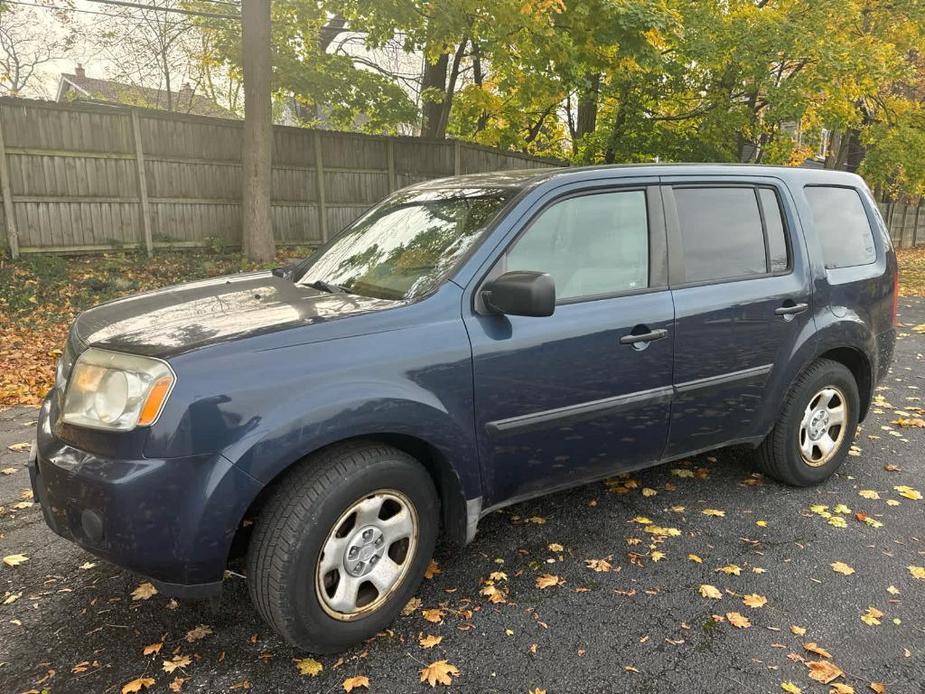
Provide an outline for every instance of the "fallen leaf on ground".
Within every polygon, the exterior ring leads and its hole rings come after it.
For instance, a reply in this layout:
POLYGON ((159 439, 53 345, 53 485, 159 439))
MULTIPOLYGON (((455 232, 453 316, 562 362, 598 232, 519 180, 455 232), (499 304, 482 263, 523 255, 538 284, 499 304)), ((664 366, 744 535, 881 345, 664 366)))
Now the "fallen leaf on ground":
POLYGON ((434 576, 442 572, 437 562, 431 560, 426 569, 424 575, 425 579, 433 579, 434 576))
POLYGON ((443 622, 443 610, 436 608, 428 609, 422 610, 422 615, 425 620, 434 624, 438 624, 443 622))
POLYGON ((169 660, 165 660, 163 663, 163 671, 169 674, 174 672, 175 670, 188 667, 193 662, 189 656, 182 656, 178 655, 169 660))
POLYGON ((132 601, 147 600, 158 593, 158 591, 152 583, 148 582, 144 582, 131 591, 132 601))
POLYGON ((792 625, 790 628, 791 633, 795 635, 802 636, 806 634, 807 629, 796 625, 792 625))
POLYGON ((898 492, 902 497, 912 500, 922 500, 923 497, 921 493, 915 489, 905 485, 900 485, 898 486, 894 486, 894 490, 898 492))
POLYGON ((561 585, 565 581, 558 576, 550 574, 545 574, 538 577, 535 582, 536 588, 541 589, 547 589, 545 588, 561 585))
POLYGON ((911 566, 910 564, 907 568, 911 575, 915 578, 921 580, 925 580, 925 567, 917 566, 911 566))
POLYGON ((703 515, 715 517, 725 517, 725 511, 714 509, 709 508, 703 510, 702 513, 703 515))
POLYGON ((710 599, 717 599, 717 600, 722 598, 722 594, 715 586, 708 584, 700 584, 699 591, 702 597, 710 599))
POLYGON ((3 563, 10 567, 16 567, 29 560, 27 556, 22 554, 14 554, 3 557, 3 563))
POLYGON ((123 685, 121 690, 122 694, 133 694, 153 686, 155 682, 154 678, 144 677, 139 677, 123 685))
POLYGON ((313 677, 317 676, 323 669, 323 664, 309 657, 301 659, 295 659, 294 661, 298 670, 301 675, 307 675, 313 677))
POLYGON ((610 572, 612 568, 610 562, 605 559, 589 559, 585 561, 586 567, 595 571, 596 572, 610 572))
POLYGON ((751 622, 743 615, 737 612, 728 612, 725 616, 729 623, 738 628, 747 628, 751 626, 751 622))
POLYGON ((825 649, 819 646, 814 642, 808 642, 804 644, 804 649, 808 651, 823 657, 824 658, 831 658, 831 654, 825 649))
POLYGON ((746 606, 754 608, 759 608, 764 606, 767 602, 767 597, 756 594, 750 594, 743 597, 743 602, 746 606))
POLYGON ((883 615, 883 613, 874 607, 869 607, 866 613, 861 616, 861 620, 867 624, 872 626, 881 624, 880 619, 883 615))
POLYGON ((422 602, 420 598, 416 597, 412 597, 406 604, 403 608, 401 612, 401 616, 407 616, 412 614, 418 610, 421 606, 422 602))
POLYGON ((702 564, 703 562, 702 558, 695 554, 688 554, 688 558, 689 560, 699 564, 702 564))
POLYGON ((346 679, 343 683, 343 688, 345 692, 350 692, 354 689, 360 687, 368 689, 369 687, 369 680, 367 676, 358 675, 346 679))
POLYGON ((200 640, 213 633, 211 627, 204 625, 198 625, 186 633, 185 640, 191 643, 200 640))
POLYGON ((428 635, 419 637, 419 644, 422 648, 427 649, 433 648, 441 643, 443 637, 435 635, 428 635))
POLYGON ((814 680, 824 684, 828 684, 844 674, 842 670, 832 662, 827 660, 821 661, 809 661, 806 664, 809 669, 809 677, 814 680))
POLYGON ((829 694, 855 694, 855 690, 852 686, 842 683, 833 683, 830 688, 829 694))
POLYGON ((857 493, 863 498, 871 500, 876 500, 880 499, 879 493, 874 490, 861 490, 857 493))
POLYGON ((21 451, 26 451, 30 450, 31 446, 31 442, 20 442, 22 443, 17 443, 9 445, 8 448, 9 450, 18 452, 21 451))
POLYGON ((715 571, 725 573, 730 575, 741 576, 741 567, 734 564, 730 564, 719 568, 715 571))
POLYGON ((0 473, 4 475, 12 475, 16 473, 17 469, 12 467, 8 467, 6 468, 0 469, 0 473))
POLYGON ((143 650, 143 656, 158 654, 161 650, 163 646, 163 642, 158 642, 145 646, 143 650))
POLYGON ((856 572, 852 567, 842 562, 838 561, 830 564, 831 568, 836 572, 847 576, 856 572))
POLYGON ((885 684, 878 682, 873 682, 868 685, 870 689, 878 694, 883 694, 886 692, 886 688, 885 684))
POLYGON ((802 689, 792 682, 791 681, 781 682, 781 689, 790 694, 802 694, 802 689))
POLYGON ((453 665, 444 660, 440 660, 432 663, 420 670, 420 682, 427 682, 432 688, 439 684, 449 686, 452 682, 452 677, 460 674, 459 670, 453 665))

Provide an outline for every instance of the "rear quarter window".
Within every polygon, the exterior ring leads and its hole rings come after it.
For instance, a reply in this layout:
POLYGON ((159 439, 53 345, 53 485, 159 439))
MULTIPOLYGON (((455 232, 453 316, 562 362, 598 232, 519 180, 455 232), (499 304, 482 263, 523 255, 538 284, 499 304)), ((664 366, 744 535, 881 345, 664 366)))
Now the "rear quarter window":
POLYGON ((820 243, 825 267, 830 269, 872 264, 876 259, 876 251, 872 232, 866 212, 859 193, 851 188, 828 186, 808 186, 804 190, 813 214, 814 227, 820 243))

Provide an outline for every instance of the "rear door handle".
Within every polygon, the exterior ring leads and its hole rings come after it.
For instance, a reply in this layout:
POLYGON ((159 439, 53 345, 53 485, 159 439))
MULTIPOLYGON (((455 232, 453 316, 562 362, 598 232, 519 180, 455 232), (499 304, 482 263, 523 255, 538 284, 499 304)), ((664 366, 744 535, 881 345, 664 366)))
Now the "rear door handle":
POLYGON ((668 331, 665 329, 656 329, 647 333, 637 334, 630 334, 620 337, 619 342, 623 345, 634 345, 638 343, 646 343, 662 339, 667 337, 668 331))
POLYGON ((784 305, 775 309, 775 314, 781 316, 792 316, 803 312, 808 309, 808 303, 798 303, 796 304, 784 305))

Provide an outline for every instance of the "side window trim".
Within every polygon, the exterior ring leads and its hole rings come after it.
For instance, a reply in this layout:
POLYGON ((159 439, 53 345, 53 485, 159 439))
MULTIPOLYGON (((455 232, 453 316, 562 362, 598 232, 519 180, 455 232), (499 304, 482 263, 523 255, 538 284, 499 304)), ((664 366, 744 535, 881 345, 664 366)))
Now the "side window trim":
POLYGON ((667 290, 669 286, 669 265, 664 206, 657 183, 627 183, 623 185, 613 181, 606 181, 597 186, 569 190, 546 201, 521 222, 515 235, 507 242, 497 258, 477 283, 473 297, 474 309, 477 314, 489 314, 480 297, 483 286, 505 272, 508 253, 541 215, 552 206, 565 200, 599 194, 640 191, 645 192, 647 217, 649 261, 649 287, 617 292, 560 299, 556 301, 557 306, 616 298, 667 290))
POLYGON ((668 281, 670 289, 726 284, 757 279, 787 275, 793 272, 793 252, 790 238, 791 228, 777 187, 766 183, 726 181, 709 182, 705 181, 689 182, 676 181, 659 186, 664 206, 664 213, 668 245, 668 260, 669 264, 668 281), (674 193, 674 188, 750 188, 754 192, 759 213, 765 252, 766 273, 761 274, 744 275, 739 277, 711 279, 688 282, 686 278, 683 243, 677 205, 674 193), (771 259, 769 249, 768 230, 763 206, 759 192, 762 188, 771 190, 777 199, 787 252, 787 269, 774 272, 770 270, 771 259))

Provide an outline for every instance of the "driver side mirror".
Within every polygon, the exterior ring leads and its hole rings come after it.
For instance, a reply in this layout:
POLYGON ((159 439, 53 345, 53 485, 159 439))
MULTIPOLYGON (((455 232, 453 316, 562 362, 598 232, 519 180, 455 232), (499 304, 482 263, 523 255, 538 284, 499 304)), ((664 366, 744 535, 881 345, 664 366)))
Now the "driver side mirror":
POLYGON ((555 280, 547 273, 528 271, 510 271, 487 284, 481 291, 481 297, 486 307, 494 313, 499 314, 539 317, 554 315, 556 300, 555 280))

